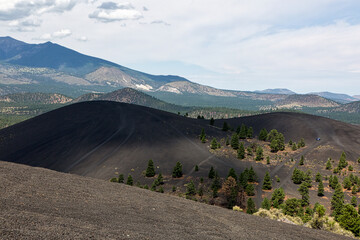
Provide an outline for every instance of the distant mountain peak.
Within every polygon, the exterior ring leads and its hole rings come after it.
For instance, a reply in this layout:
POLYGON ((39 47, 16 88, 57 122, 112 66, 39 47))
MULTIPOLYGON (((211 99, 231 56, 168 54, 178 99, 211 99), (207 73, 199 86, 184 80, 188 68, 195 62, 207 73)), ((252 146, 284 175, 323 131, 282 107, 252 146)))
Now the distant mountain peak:
POLYGON ((282 94, 289 95, 296 94, 296 93, 288 89, 284 88, 274 88, 276 89, 271 89, 259 90, 253 91, 257 93, 276 94, 282 94))

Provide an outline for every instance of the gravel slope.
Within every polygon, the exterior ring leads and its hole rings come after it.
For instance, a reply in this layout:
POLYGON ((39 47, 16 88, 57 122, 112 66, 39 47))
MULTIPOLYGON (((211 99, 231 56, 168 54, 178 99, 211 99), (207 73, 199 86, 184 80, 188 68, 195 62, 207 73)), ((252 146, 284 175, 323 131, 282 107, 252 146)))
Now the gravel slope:
POLYGON ((50 170, 0 161, 0 239, 7 239, 262 239, 327 239, 327 240, 344 238, 330 233, 287 224, 269 220, 213 206, 202 204, 181 198, 153 192, 120 184, 68 174, 61 173, 50 170))

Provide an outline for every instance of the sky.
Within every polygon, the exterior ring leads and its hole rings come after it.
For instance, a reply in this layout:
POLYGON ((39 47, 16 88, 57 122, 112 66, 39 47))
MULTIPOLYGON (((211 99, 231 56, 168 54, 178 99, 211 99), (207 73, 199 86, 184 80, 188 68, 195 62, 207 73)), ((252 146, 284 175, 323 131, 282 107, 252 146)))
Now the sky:
POLYGON ((28 43, 40 43, 51 41, 85 54, 105 59, 130 68, 149 73, 166 75, 170 74, 183 76, 194 82, 223 89, 244 90, 250 91, 271 88, 287 88, 299 93, 326 91, 360 95, 360 0, 354 0, 190 0, 135 0, 131 1, 71 0, 0 0, 0 36, 10 36, 28 43))

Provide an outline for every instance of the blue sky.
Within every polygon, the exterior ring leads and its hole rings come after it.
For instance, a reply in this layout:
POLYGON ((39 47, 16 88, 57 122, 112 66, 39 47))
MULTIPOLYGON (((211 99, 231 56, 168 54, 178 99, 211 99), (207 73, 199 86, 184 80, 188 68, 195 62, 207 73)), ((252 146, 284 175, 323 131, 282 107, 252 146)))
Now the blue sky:
POLYGON ((0 31, 3 36, 8 35, 30 43, 38 43, 52 41, 86 54, 106 59, 128 67, 154 74, 174 74, 186 77, 192 81, 224 89, 253 90, 272 88, 288 88, 299 93, 318 91, 342 92, 353 95, 360 93, 360 1, 356 0, 292 0, 254 0, 250 1, 240 0, 184 0, 180 1, 164 0, 104 1, 96 0, 35 0, 31 1, 17 0, 8 1, 0 0, 0 31))

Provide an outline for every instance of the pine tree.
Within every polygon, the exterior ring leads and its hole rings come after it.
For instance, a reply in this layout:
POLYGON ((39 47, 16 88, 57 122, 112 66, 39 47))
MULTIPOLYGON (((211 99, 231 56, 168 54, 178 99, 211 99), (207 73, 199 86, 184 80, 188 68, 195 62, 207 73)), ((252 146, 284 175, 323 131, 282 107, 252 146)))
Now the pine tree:
POLYGON ((276 188, 272 194, 271 203, 272 201, 272 206, 275 208, 279 208, 279 207, 284 201, 285 197, 285 193, 283 189, 284 188, 277 188, 277 190, 276 188))
POLYGON ((209 179, 213 179, 215 176, 215 171, 213 167, 211 166, 208 176, 209 179))
POLYGON ((263 159, 263 150, 261 146, 258 146, 256 151, 256 155, 255 160, 258 161, 262 161, 263 159))
POLYGON ((152 184, 150 190, 152 191, 156 191, 156 187, 158 186, 157 180, 155 179, 152 184))
POLYGON ((360 218, 358 213, 357 212, 355 207, 350 204, 345 204, 341 212, 338 216, 337 219, 340 225, 341 226, 347 230, 348 230, 354 233, 355 236, 359 236, 360 234, 360 218))
POLYGON ((223 124, 222 131, 228 131, 230 128, 228 124, 226 123, 228 122, 224 122, 223 124))
POLYGON ((357 186, 355 184, 352 189, 352 194, 355 195, 357 194, 358 190, 357 186))
POLYGON ((238 155, 239 160, 240 159, 244 159, 245 157, 245 148, 242 142, 241 142, 237 151, 238 155))
POLYGON ((349 165, 348 168, 349 171, 353 171, 353 166, 351 165, 349 165))
POLYGON ((264 141, 266 141, 268 136, 268 133, 266 129, 264 128, 260 131, 259 136, 259 140, 264 141))
POLYGON ((213 117, 210 119, 210 125, 213 126, 215 121, 213 117))
POLYGON ((253 128, 251 127, 249 127, 247 131, 247 138, 251 138, 249 139, 253 138, 253 128))
POLYGON ((315 178, 316 183, 317 182, 323 181, 322 180, 322 176, 318 171, 315 178))
POLYGON ((345 168, 348 164, 346 160, 346 156, 345 152, 342 152, 339 162, 338 168, 341 170, 341 169, 345 168))
POLYGON ((133 184, 133 179, 131 175, 129 174, 127 179, 127 183, 125 184, 130 185, 132 186, 133 184))
POLYGON ((251 167, 248 173, 248 181, 251 182, 256 182, 257 180, 257 176, 252 166, 251 167))
POLYGON ((331 200, 331 207, 333 211, 332 215, 334 216, 337 221, 338 216, 339 216, 344 205, 344 195, 343 190, 341 186, 342 185, 338 183, 336 186, 335 191, 331 200))
POLYGON ((270 210, 271 206, 271 203, 269 199, 265 197, 262 202, 261 207, 261 208, 265 209, 270 210))
POLYGON ((268 155, 266 158, 266 164, 270 164, 270 157, 268 155))
POLYGON ((182 164, 179 162, 177 162, 173 170, 172 175, 173 178, 178 178, 182 177, 183 173, 182 172, 182 164))
POLYGON ((120 183, 124 183, 124 175, 122 174, 120 174, 118 178, 118 182, 120 183))
POLYGON ((237 180, 237 176, 235 171, 234 168, 230 168, 227 178, 231 177, 235 179, 236 182, 237 180))
POLYGON ((196 173, 197 171, 198 173, 199 169, 198 164, 197 166, 196 164, 194 169, 196 173))
POLYGON ((239 148, 239 142, 238 137, 236 133, 234 133, 231 138, 231 147, 236 150, 237 149, 239 148))
POLYGON ((345 177, 343 181, 343 187, 348 190, 351 190, 352 186, 352 183, 348 177, 345 177))
POLYGON ((217 172, 215 172, 215 175, 212 183, 211 188, 213 191, 213 196, 214 198, 217 197, 217 193, 218 191, 221 187, 220 177, 219 176, 217 172))
POLYGON ((327 170, 331 170, 332 168, 331 159, 328 159, 328 160, 326 164, 326 168, 327 170))
POLYGON ((247 135, 247 127, 243 124, 242 124, 240 129, 239 136, 240 139, 246 139, 247 135))
POLYGON ((255 194, 255 188, 253 184, 247 184, 246 188, 245 189, 246 194, 249 196, 254 196, 255 194))
POLYGON ((246 213, 251 214, 255 213, 256 211, 255 203, 252 198, 249 198, 247 202, 247 209, 246 213))
POLYGON ((357 207, 357 197, 355 196, 354 195, 351 199, 351 205, 355 207, 357 207))
POLYGON ((201 186, 198 191, 198 194, 201 198, 203 195, 203 190, 204 192, 203 187, 204 186, 201 186))
POLYGON ((201 140, 206 137, 205 131, 203 127, 199 136, 200 141, 201 140))
POLYGON ((236 199, 238 194, 238 190, 236 180, 231 176, 229 176, 223 184, 222 187, 222 191, 224 194, 227 201, 228 208, 232 208, 236 203, 236 199))
POLYGON ((151 177, 155 176, 156 172, 155 171, 153 160, 150 159, 148 162, 148 165, 146 171, 146 177, 151 177))
POLYGON ((292 144, 292 151, 296 151, 297 149, 297 148, 296 144, 292 144))
POLYGON ((206 136, 204 136, 206 135, 202 136, 201 141, 202 143, 206 143, 206 136))
POLYGON ((299 148, 305 147, 305 143, 304 138, 301 138, 298 144, 299 148))
POLYGON ((299 166, 304 165, 304 157, 302 154, 300 160, 299 165, 301 165, 299 166))
POLYGON ((321 197, 324 196, 324 186, 322 180, 320 180, 318 186, 318 191, 317 195, 321 197))
POLYGON ((216 139, 217 138, 213 138, 211 142, 211 149, 215 149, 213 150, 217 149, 218 145, 218 143, 216 139))
POLYGON ((310 204, 309 197, 309 190, 308 186, 304 181, 300 186, 298 190, 300 194, 302 197, 301 202, 302 206, 308 206, 310 204))
POLYGON ((334 176, 333 177, 331 183, 332 190, 333 189, 335 189, 339 182, 339 181, 336 175, 334 176))
POLYGON ((187 188, 186 195, 188 196, 192 196, 196 194, 196 191, 195 186, 192 180, 187 184, 187 188))
POLYGON ((269 172, 267 171, 265 176, 264 178, 264 182, 262 188, 264 190, 271 190, 272 188, 272 184, 269 172))
POLYGON ((253 151, 251 147, 249 147, 251 146, 247 147, 247 155, 252 156, 253 155, 253 151))
POLYGON ((162 173, 159 173, 157 179, 158 184, 160 185, 164 184, 164 182, 163 178, 162 173))
POLYGON ((226 139, 226 143, 225 144, 226 146, 230 145, 230 141, 228 137, 226 139))

